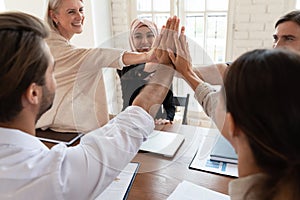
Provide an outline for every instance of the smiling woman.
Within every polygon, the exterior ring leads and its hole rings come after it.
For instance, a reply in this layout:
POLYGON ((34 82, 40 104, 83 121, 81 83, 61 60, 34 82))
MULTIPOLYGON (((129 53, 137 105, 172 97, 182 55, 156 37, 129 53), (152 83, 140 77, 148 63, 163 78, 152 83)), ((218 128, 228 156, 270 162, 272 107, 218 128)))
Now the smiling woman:
POLYGON ((49 0, 46 13, 46 21, 51 28, 50 37, 46 38, 55 62, 55 77, 57 81, 57 91, 52 108, 41 117, 37 124, 37 128, 50 128, 57 131, 66 132, 86 132, 102 126, 107 123, 109 118, 107 104, 105 88, 102 71, 102 68, 107 67, 122 69, 124 65, 128 65, 140 63, 144 63, 150 61, 151 53, 133 53, 118 49, 90 48, 78 48, 70 43, 71 38, 76 34, 82 34, 85 17, 83 0, 49 0))
MULTIPOLYGON (((135 65, 131 65, 128 67, 121 70, 116 70, 120 78, 121 82, 123 106, 123 110, 130 106, 135 98, 149 81, 154 74, 155 71, 151 65, 142 63, 135 65)), ((132 21, 130 28, 130 34, 129 39, 130 47, 133 52, 146 52, 150 51, 150 50, 155 38, 158 34, 158 30, 156 24, 151 21, 144 19, 136 19, 132 21)), ((169 90, 166 97, 163 102, 163 109, 160 109, 156 116, 156 124, 169 123, 174 120, 175 112, 175 106, 173 100, 173 91, 169 90)))
POLYGON ((85 17, 83 10, 83 0, 78 0, 80 1, 61 1, 61 4, 59 4, 59 1, 52 1, 58 3, 53 5, 53 9, 49 9, 48 17, 48 23, 52 29, 57 29, 60 34, 69 41, 73 36, 74 34, 78 34, 82 32, 82 28, 85 17))

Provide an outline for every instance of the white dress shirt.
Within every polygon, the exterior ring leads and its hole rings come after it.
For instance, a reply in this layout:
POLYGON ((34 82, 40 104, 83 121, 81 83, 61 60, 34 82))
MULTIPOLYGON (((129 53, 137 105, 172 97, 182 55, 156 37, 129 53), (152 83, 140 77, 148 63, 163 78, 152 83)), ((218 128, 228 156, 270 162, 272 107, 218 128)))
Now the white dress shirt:
POLYGON ((19 130, 14 129, 0 128, 0 199, 21 199, 42 200, 47 199, 52 200, 56 199, 77 200, 95 199, 114 179, 120 172, 132 159, 136 154, 141 144, 154 129, 154 123, 152 117, 140 107, 135 106, 131 106, 104 126, 83 136, 79 145, 72 147, 67 147, 63 144, 59 144, 49 149, 35 137, 19 130))

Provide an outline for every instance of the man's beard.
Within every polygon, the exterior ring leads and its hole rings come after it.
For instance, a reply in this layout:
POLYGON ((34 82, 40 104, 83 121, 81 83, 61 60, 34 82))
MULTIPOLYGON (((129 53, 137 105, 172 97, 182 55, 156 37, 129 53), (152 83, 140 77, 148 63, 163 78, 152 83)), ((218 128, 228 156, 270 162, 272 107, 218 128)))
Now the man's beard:
POLYGON ((46 85, 42 86, 42 98, 40 106, 39 111, 36 118, 36 123, 39 120, 42 115, 43 114, 47 111, 52 107, 55 94, 54 92, 50 92, 46 86, 44 86, 46 85))

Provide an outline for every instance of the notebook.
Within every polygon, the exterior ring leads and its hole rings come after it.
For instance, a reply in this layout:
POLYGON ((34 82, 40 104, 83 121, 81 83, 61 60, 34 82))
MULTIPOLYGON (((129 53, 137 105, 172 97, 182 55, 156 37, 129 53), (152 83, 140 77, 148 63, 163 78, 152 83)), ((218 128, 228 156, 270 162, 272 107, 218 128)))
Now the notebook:
POLYGON ((184 140, 184 136, 173 132, 169 132, 154 130, 148 137, 148 139, 141 144, 140 150, 162 155, 168 157, 173 157, 183 142, 184 140))
POLYGON ((112 200, 110 199, 117 200, 126 200, 129 194, 132 185, 138 171, 140 163, 130 162, 132 163, 129 163, 108 187, 94 200, 112 200))
POLYGON ((217 140, 217 141, 213 147, 213 148, 210 155, 210 160, 215 161, 219 161, 224 162, 237 164, 238 162, 238 157, 234 149, 230 143, 221 135, 220 135, 217 140))
POLYGON ((211 158, 210 154, 212 153, 212 149, 220 137, 221 134, 218 129, 208 129, 208 134, 203 137, 199 144, 198 149, 195 154, 189 166, 189 169, 203 171, 211 173, 223 175, 233 177, 238 177, 238 166, 237 164, 220 161, 215 161, 211 160, 211 158))

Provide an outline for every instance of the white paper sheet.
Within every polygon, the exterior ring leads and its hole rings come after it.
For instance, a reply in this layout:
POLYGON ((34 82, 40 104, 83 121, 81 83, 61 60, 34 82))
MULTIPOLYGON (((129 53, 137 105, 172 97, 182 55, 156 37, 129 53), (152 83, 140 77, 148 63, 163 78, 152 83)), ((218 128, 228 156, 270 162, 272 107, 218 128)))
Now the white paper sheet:
POLYGON ((227 195, 211 190, 187 181, 184 181, 180 183, 168 198, 167 200, 214 200, 230 200, 230 197, 227 195))

